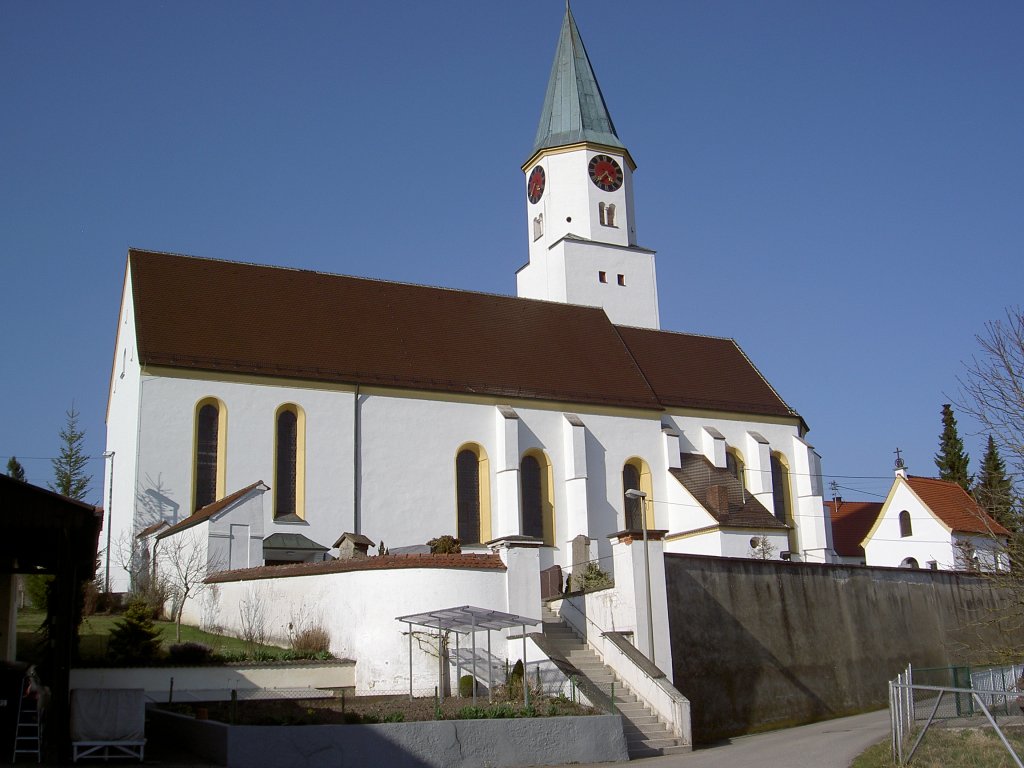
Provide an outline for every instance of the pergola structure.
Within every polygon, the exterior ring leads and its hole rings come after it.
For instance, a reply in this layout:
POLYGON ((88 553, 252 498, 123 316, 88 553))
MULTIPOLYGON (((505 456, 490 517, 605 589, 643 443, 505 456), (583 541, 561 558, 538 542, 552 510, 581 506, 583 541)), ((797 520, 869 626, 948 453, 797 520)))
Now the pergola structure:
POLYGON ((5 588, 0 590, 0 616, 3 620, 2 657, 13 657, 16 608, 14 582, 15 574, 54 574, 48 617, 52 653, 46 683, 51 686, 52 696, 48 719, 54 731, 60 735, 62 752, 70 753, 69 718, 69 677, 74 651, 75 621, 83 585, 94 577, 99 536, 102 525, 102 509, 0 474, 0 578, 5 588))
MULTIPOLYGON (((491 657, 491 631, 517 627, 522 627, 524 676, 523 683, 524 707, 529 705, 528 685, 525 674, 526 652, 526 627, 538 623, 536 619, 473 606, 459 606, 403 616, 395 619, 408 625, 409 645, 409 674, 410 700, 413 696, 413 671, 412 656, 413 626, 425 627, 437 631, 439 664, 438 669, 438 697, 442 695, 442 684, 445 659, 441 652, 443 631, 455 632, 456 642, 456 656, 458 660, 459 635, 470 634, 475 666, 476 660, 476 632, 487 630, 487 654, 491 657)), ((491 666, 488 662, 488 700, 493 701, 493 682, 491 678, 491 666)), ((476 676, 474 671, 473 704, 476 705, 476 676)))

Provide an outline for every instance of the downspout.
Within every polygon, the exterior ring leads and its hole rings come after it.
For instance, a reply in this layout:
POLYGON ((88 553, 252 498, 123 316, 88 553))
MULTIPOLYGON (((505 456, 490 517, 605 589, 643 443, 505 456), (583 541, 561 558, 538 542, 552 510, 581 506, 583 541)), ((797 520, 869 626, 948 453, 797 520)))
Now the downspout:
POLYGON ((354 534, 361 534, 360 489, 360 409, 359 405, 360 387, 358 382, 355 386, 353 405, 353 519, 354 534))

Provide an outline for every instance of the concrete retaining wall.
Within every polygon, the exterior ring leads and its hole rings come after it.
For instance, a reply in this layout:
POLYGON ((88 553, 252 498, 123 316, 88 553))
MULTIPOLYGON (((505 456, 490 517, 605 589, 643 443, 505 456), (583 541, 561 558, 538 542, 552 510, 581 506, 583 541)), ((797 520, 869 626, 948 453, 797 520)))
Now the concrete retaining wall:
MULTIPOLYGON (((984 578, 949 572, 789 563, 670 554, 665 556, 675 686, 690 700, 694 741, 700 743, 749 732, 830 718, 885 706, 888 681, 910 662, 920 668, 981 661, 986 645, 1014 640, 1000 637, 987 621, 1007 603, 984 578)), ((1024 648, 1024 632, 1015 641, 1024 648)))
POLYGON ((231 726, 211 721, 201 721, 175 714, 150 711, 153 735, 180 739, 205 758, 229 768, 305 768, 311 765, 329 765, 339 768, 362 768, 368 764, 401 768, 474 768, 485 765, 491 767, 624 761, 628 758, 621 717, 614 715, 544 718, 442 721, 362 725, 280 726, 231 726))
POLYGON ((231 690, 245 691, 252 690, 312 688, 355 688, 356 664, 352 660, 319 661, 260 664, 243 664, 188 666, 82 668, 71 669, 70 687, 101 689, 142 688, 150 701, 166 701, 173 681, 175 695, 179 701, 190 692, 203 692, 203 700, 221 700, 229 698, 231 690))

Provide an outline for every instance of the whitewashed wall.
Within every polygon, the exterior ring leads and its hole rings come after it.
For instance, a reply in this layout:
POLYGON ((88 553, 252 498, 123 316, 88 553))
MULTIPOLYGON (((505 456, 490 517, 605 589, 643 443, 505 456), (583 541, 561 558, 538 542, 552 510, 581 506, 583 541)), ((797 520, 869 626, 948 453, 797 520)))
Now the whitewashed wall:
POLYGON ((939 569, 951 569, 955 568, 951 534, 948 527, 939 521, 912 491, 905 481, 897 479, 884 503, 875 528, 870 532, 864 544, 867 565, 899 567, 906 558, 914 558, 922 568, 927 568, 930 561, 936 562, 939 569), (904 510, 909 511, 913 535, 905 537, 901 536, 899 513, 904 510))
MULTIPOLYGON (((242 611, 255 604, 264 608, 266 627, 274 641, 288 646, 292 631, 316 623, 330 631, 332 654, 357 661, 356 684, 359 694, 409 690, 408 641, 405 625, 395 620, 398 616, 463 605, 471 605, 507 612, 506 574, 499 570, 434 568, 372 569, 371 570, 268 579, 257 579, 214 584, 186 607, 185 622, 209 628, 218 627, 240 636, 242 611)), ((437 682, 436 640, 413 637, 413 675, 415 689, 431 689, 437 682)), ((503 656, 506 642, 500 632, 492 634, 492 653, 503 656)), ((486 647, 486 633, 477 634, 478 647, 486 647)), ((459 642, 469 645, 468 636, 459 642)))
POLYGON ((139 529, 135 527, 136 494, 141 491, 136 482, 138 476, 137 461, 139 426, 140 369, 137 352, 134 309, 130 275, 127 271, 119 314, 111 374, 106 425, 106 452, 114 451, 114 456, 106 459, 103 466, 103 505, 105 509, 104 527, 101 532, 100 545, 101 569, 105 571, 109 554, 110 572, 110 589, 115 592, 125 592, 129 586, 129 574, 120 564, 126 561, 127 552, 120 551, 130 547, 133 536, 139 529), (111 487, 111 467, 113 471, 113 484, 111 487), (108 538, 111 544, 109 553, 107 547, 108 538))

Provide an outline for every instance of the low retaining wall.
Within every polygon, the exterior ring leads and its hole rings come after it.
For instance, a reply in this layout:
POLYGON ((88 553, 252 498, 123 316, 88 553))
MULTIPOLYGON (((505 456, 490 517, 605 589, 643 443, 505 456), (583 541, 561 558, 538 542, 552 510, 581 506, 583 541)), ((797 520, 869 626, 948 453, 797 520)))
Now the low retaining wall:
POLYGON ((202 700, 221 700, 229 698, 232 690, 240 691, 278 689, 325 688, 354 688, 356 663, 350 659, 319 662, 291 662, 190 666, 85 668, 71 669, 70 688, 110 689, 143 688, 150 701, 167 701, 172 682, 176 701, 188 696, 189 692, 203 692, 202 700))
POLYGON ((227 768, 306 768, 311 765, 330 765, 336 768, 362 768, 370 764, 401 768, 477 768, 481 766, 560 765, 574 763, 613 762, 629 760, 621 720, 618 715, 482 720, 457 720, 365 725, 232 726, 151 709, 150 716, 152 735, 185 743, 200 756, 227 768))

